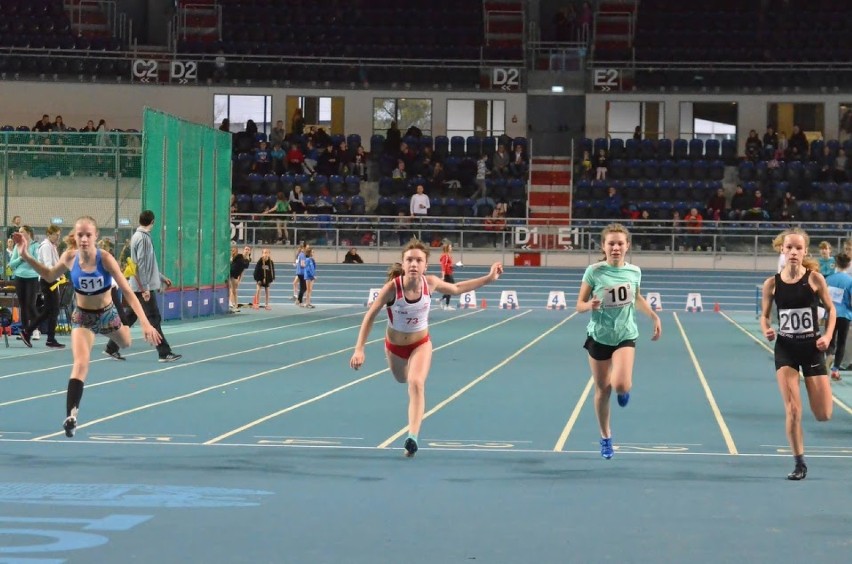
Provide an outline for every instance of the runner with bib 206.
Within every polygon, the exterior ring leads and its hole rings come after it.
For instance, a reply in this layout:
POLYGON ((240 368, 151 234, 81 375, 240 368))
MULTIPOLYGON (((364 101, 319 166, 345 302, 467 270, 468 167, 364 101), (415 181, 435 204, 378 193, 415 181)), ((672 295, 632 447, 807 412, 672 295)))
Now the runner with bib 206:
POLYGON ((826 364, 825 352, 829 346, 836 322, 836 310, 830 297, 827 283, 819 271, 819 263, 808 255, 809 237, 804 230, 794 228, 781 232, 782 248, 786 263, 779 273, 767 279, 763 286, 761 327, 766 339, 775 342, 774 356, 777 382, 785 405, 787 437, 795 460, 794 470, 787 477, 791 480, 802 480, 808 475, 805 462, 801 412, 802 408, 799 381, 800 370, 804 378, 812 413, 818 421, 828 421, 832 413, 832 397, 826 364), (825 335, 820 333, 818 309, 821 304, 826 311, 825 335), (772 327, 771 316, 773 301, 777 310, 778 330, 772 327))

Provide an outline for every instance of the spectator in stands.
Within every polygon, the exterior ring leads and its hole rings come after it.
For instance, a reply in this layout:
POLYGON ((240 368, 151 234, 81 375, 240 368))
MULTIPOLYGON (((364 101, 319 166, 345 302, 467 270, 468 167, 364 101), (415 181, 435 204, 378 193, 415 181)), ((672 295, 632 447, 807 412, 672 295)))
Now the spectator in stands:
POLYGON ((253 170, 259 174, 268 174, 272 169, 272 165, 270 153, 267 142, 265 141, 260 141, 258 147, 254 151, 254 157, 253 170))
POLYGON ((363 147, 359 146, 355 154, 351 169, 351 174, 357 177, 362 181, 368 181, 367 157, 364 151, 363 147))
POLYGON ((276 143, 270 153, 272 172, 277 175, 283 174, 285 170, 285 162, 286 154, 281 145, 276 143))
POLYGON ((301 108, 296 108, 293 114, 291 119, 290 132, 295 138, 304 134, 305 124, 305 120, 303 116, 303 112, 301 108))
POLYGON ((299 146, 298 143, 293 143, 288 151, 286 159, 289 172, 293 174, 300 174, 304 173, 308 170, 305 165, 306 159, 299 146))
POLYGON ((798 207, 795 196, 787 192, 781 203, 781 206, 776 215, 776 219, 783 221, 794 221, 797 217, 798 211, 798 207))
MULTIPOLYGON (((230 122, 228 118, 224 118, 221 123, 219 129, 219 130, 224 132, 227 133, 231 133, 230 130, 230 122)), ((91 124, 93 123, 90 121, 87 123, 91 124)), ((88 124, 87 125, 88 128, 88 124)))
POLYGON ((306 211, 301 185, 296 184, 290 193, 288 200, 290 208, 294 213, 305 213, 306 211))
POLYGON ((715 195, 712 196, 709 200, 706 207, 706 212, 707 216, 715 221, 719 221, 726 217, 726 200, 723 188, 718 188, 715 195))
POLYGON ((275 216, 276 236, 276 244, 289 244, 289 240, 287 228, 286 217, 291 214, 290 205, 289 201, 285 197, 284 192, 278 192, 275 204, 269 207, 262 213, 268 215, 270 214, 275 216))
POLYGON ((391 176, 395 181, 399 181, 402 185, 404 181, 407 177, 406 167, 405 163, 402 159, 398 159, 396 168, 392 172, 391 176))
POLYGON ((384 147, 385 152, 391 155, 398 155, 402 138, 401 134, 396 121, 392 121, 390 128, 386 132, 384 147))
POLYGON ((594 162, 595 166, 595 178, 598 180, 605 180, 607 175, 608 169, 608 161, 607 157, 606 150, 600 149, 598 154, 596 157, 594 162))
POLYGON ((286 137, 286 129, 283 120, 277 120, 275 126, 271 129, 269 137, 269 142, 273 147, 277 144, 283 147, 286 137))
POLYGON ((7 230, 6 237, 7 235, 7 239, 11 239, 13 233, 19 232, 22 226, 22 219, 20 215, 15 215, 12 219, 12 223, 7 230))
POLYGON ((838 183, 846 182, 848 178, 847 167, 848 169, 848 162, 845 150, 843 148, 839 148, 837 155, 834 162, 834 181, 838 183))
POLYGON ((488 159, 487 155, 483 154, 479 156, 479 157, 476 163, 476 174, 474 183, 476 188, 471 197, 471 198, 475 200, 480 197, 487 198, 487 183, 486 179, 490 172, 487 161, 488 159))
POLYGON ((344 257, 343 264, 363 264, 363 260, 358 253, 355 247, 349 249, 349 250, 344 257))
POLYGON ((590 180, 592 175, 592 170, 593 166, 591 157, 589 151, 583 151, 583 156, 580 165, 580 172, 583 179, 590 180))
POLYGON ((621 218, 623 202, 615 187, 610 186, 607 192, 607 196, 604 202, 604 214, 607 219, 616 219, 621 218))
POLYGON ((641 141, 642 137, 641 125, 637 125, 634 130, 633 137, 633 139, 637 141, 641 141))
POLYGON ((509 162, 510 158, 506 150, 505 145, 500 144, 497 149, 492 158, 492 165, 491 170, 495 177, 502 178, 508 177, 510 173, 509 168, 509 162))
POLYGON ((755 129, 751 129, 745 143, 745 155, 748 160, 755 162, 761 158, 763 145, 755 129))
POLYGON ((509 169, 513 177, 518 178, 525 178, 527 174, 527 161, 528 161, 524 146, 520 144, 516 144, 514 150, 510 164, 509 169))
POLYGON ((779 143, 779 138, 773 126, 769 125, 767 128, 762 140, 763 145, 765 149, 771 149, 773 151, 778 147, 779 143))
POLYGON ((817 162, 819 167, 818 180, 824 182, 833 180, 835 167, 835 160, 832 154, 831 149, 828 145, 823 147, 823 151, 817 160, 817 162))
POLYGON ((684 223, 687 231, 688 243, 694 250, 701 251, 703 243, 702 239, 703 225, 703 216, 699 213, 698 209, 693 207, 684 218, 684 223))
POLYGON ((257 135, 259 130, 257 125, 253 119, 248 119, 246 123, 245 129, 245 133, 254 141, 257 135))
POLYGON ((317 173, 322 175, 329 176, 339 174, 340 163, 339 158, 339 154, 331 143, 328 143, 324 151, 319 156, 316 169, 317 173))
POLYGON ((742 185, 737 185, 735 192, 731 199, 730 210, 728 214, 728 219, 734 221, 742 219, 746 211, 750 206, 750 200, 747 194, 745 193, 742 185))
POLYGON ((743 219, 753 221, 769 220, 769 214, 767 210, 768 204, 766 200, 763 196, 761 190, 756 190, 751 203, 743 215, 743 219))
POLYGON ((63 119, 61 115, 57 115, 52 125, 52 131, 58 131, 62 132, 67 131, 67 127, 64 123, 63 119))
POLYGON ((317 148, 313 138, 308 138, 306 142, 306 146, 302 164, 302 171, 306 174, 312 176, 316 174, 318 162, 319 162, 320 152, 317 148))
POLYGON ((793 125, 792 134, 788 142, 789 148, 791 156, 795 150, 800 155, 807 155, 808 153, 809 144, 807 138, 798 125, 793 125))
POLYGON ((51 131, 53 127, 48 114, 44 114, 41 119, 33 125, 32 131, 37 132, 41 132, 45 133, 51 131))
POLYGON ((779 155, 780 153, 779 160, 783 160, 786 158, 788 147, 789 149, 789 143, 785 132, 782 131, 778 133, 778 142, 775 153, 779 155))
POLYGON ((418 183, 415 194, 410 198, 410 213, 412 217, 425 218, 430 207, 430 199, 424 192, 424 186, 422 183, 418 183))

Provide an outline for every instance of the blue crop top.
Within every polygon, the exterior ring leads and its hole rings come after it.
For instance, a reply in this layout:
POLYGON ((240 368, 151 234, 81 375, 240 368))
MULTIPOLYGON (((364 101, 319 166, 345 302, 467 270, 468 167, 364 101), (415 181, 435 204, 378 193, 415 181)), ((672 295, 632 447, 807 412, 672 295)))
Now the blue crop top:
POLYGON ((70 273, 70 278, 75 291, 81 294, 90 296, 100 294, 111 290, 112 282, 112 277, 103 266, 100 249, 96 249, 96 269, 92 272, 87 272, 82 270, 79 264, 79 253, 75 256, 70 273))

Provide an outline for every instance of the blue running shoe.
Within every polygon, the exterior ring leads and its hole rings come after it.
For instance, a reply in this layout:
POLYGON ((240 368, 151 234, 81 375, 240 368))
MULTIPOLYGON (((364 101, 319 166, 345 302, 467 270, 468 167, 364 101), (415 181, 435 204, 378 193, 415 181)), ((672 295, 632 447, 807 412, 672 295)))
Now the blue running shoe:
POLYGON ((622 407, 626 407, 629 401, 630 397, 630 394, 631 393, 627 392, 623 394, 617 394, 617 401, 618 405, 622 407))
POLYGON ((601 452, 601 456, 608 460, 612 458, 614 454, 611 438, 607 438, 603 439, 600 439, 601 452))
POLYGON ((417 453, 418 447, 416 440, 410 437, 405 440, 404 444, 405 456, 408 457, 412 457, 417 453))

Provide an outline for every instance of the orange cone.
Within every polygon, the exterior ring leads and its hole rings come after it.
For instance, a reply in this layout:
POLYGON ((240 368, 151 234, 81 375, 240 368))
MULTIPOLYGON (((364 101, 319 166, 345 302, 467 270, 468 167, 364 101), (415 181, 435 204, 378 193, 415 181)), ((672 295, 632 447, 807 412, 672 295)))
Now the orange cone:
POLYGON ((482 309, 486 309, 487 307, 487 303, 485 299, 482 299, 481 303, 481 307, 482 309))
POLYGON ((714 312, 720 312, 720 306, 718 302, 715 302, 714 305, 714 312))

